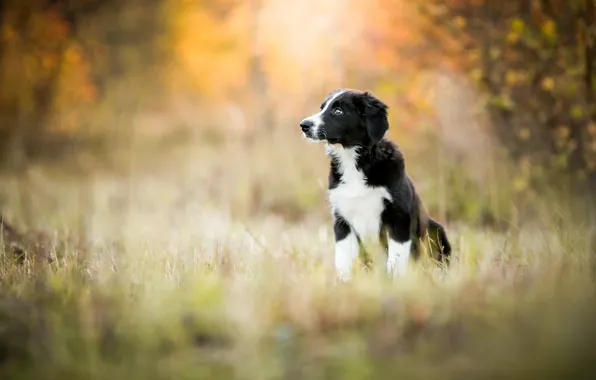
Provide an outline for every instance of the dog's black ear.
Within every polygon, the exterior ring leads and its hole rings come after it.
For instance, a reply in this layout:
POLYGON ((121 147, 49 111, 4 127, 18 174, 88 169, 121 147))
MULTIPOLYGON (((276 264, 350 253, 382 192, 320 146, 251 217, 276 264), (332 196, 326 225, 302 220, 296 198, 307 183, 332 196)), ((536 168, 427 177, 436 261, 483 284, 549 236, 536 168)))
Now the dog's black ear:
POLYGON ((387 112, 388 106, 369 92, 367 91, 362 94, 358 100, 358 105, 359 111, 365 122, 368 134, 372 142, 375 143, 379 142, 383 137, 389 127, 387 112))

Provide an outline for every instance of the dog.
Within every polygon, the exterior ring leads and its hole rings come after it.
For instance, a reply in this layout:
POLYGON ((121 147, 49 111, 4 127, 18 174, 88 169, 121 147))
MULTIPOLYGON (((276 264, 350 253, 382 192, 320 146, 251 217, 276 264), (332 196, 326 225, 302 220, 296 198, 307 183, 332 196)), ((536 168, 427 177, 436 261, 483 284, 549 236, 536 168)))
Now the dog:
POLYGON ((387 274, 393 277, 407 273, 411 255, 415 261, 419 258, 422 239, 428 236, 439 246, 438 260, 448 264, 451 253, 451 246, 443 225, 429 216, 423 205, 412 180, 406 173, 404 155, 397 146, 384 136, 389 128, 388 115, 388 106, 370 92, 351 89, 336 89, 324 99, 319 112, 302 120, 300 126, 303 136, 309 141, 326 143, 326 154, 331 158, 328 179, 328 196, 332 217, 335 242, 335 270, 340 279, 344 281, 351 279, 352 266, 363 248, 363 239, 372 239, 383 247, 387 259, 386 266, 387 274))

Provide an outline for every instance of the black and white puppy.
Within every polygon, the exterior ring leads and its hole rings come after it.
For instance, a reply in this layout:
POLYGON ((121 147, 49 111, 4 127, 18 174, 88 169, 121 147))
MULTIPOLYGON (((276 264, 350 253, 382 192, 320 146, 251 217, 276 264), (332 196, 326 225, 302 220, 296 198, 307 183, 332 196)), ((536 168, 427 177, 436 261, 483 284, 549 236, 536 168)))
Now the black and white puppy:
POLYGON ((419 258, 421 241, 427 234, 440 249, 438 260, 447 261, 452 251, 442 224, 429 217, 415 189, 413 182, 406 173, 404 156, 396 145, 384 137, 389 127, 386 105, 370 93, 356 90, 338 89, 328 95, 322 103, 320 112, 304 119, 300 124, 304 137, 308 140, 327 143, 326 150, 331 159, 328 188, 328 195, 333 219, 335 240, 335 268, 341 280, 351 279, 351 271, 354 261, 359 255, 363 239, 374 239, 382 245, 387 255, 386 269, 390 275, 403 274, 407 271, 410 255, 415 259, 419 258))

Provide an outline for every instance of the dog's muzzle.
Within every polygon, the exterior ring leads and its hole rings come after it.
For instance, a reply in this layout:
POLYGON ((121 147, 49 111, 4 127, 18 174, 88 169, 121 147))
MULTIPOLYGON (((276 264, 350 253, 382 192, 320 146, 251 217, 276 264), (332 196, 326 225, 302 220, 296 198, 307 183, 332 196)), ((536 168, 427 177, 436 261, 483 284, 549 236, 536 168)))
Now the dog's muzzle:
POLYGON ((302 131, 306 137, 312 139, 316 139, 316 137, 314 131, 314 122, 308 119, 305 119, 301 121, 300 126, 302 131))
POLYGON ((300 126, 302 130, 302 131, 306 133, 311 131, 314 124, 311 120, 307 119, 305 119, 301 121, 300 126))

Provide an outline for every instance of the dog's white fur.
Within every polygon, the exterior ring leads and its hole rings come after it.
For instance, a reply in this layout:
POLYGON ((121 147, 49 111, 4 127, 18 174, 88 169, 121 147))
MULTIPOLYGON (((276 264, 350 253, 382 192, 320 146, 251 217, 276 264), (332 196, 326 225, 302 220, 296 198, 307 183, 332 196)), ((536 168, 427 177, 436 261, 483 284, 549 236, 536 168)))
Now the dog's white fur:
MULTIPOLYGON (((342 179, 341 183, 336 187, 328 191, 328 198, 333 216, 337 210, 349 224, 352 230, 346 238, 336 243, 335 252, 335 265, 341 279, 347 280, 354 260, 358 257, 358 242, 355 234, 362 240, 379 238, 381 223, 381 214, 384 208, 384 200, 392 202, 392 198, 385 187, 371 187, 366 184, 364 174, 356 166, 356 161, 358 154, 358 148, 345 148, 339 144, 333 145, 327 144, 327 152, 337 160, 342 179)), ((406 273, 409 260, 411 240, 401 244, 389 238, 388 247, 387 272, 393 275, 406 273)))
POLYGON ((411 240, 407 241, 404 243, 400 243, 393 240, 389 238, 388 245, 387 272, 388 273, 394 276, 397 275, 404 275, 406 274, 409 262, 411 245, 412 244, 411 240))
POLYGON ((335 268, 338 276, 341 281, 348 281, 351 277, 351 271, 354 262, 358 256, 359 250, 359 244, 356 236, 352 231, 348 236, 335 244, 335 268))

